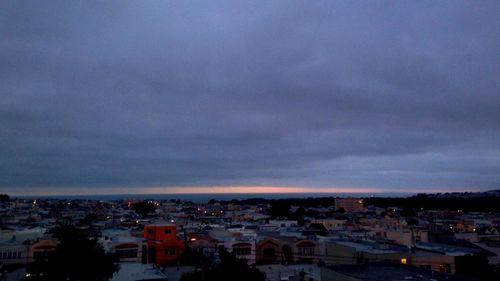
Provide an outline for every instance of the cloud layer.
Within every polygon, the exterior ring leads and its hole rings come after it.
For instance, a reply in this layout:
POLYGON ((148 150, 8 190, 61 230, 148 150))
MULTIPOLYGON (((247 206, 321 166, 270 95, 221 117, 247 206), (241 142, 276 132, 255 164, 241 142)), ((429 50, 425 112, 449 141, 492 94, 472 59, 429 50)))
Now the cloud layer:
POLYGON ((339 3, 274 1, 250 2, 226 1, 175 2, 121 1, 100 3, 84 2, 1 1, 0 9, 0 188, 38 191, 44 188, 182 186, 236 186, 367 187, 406 191, 421 189, 448 188, 452 190, 497 188, 500 178, 500 6, 498 1, 471 2, 397 1, 369 3, 351 1, 339 3))

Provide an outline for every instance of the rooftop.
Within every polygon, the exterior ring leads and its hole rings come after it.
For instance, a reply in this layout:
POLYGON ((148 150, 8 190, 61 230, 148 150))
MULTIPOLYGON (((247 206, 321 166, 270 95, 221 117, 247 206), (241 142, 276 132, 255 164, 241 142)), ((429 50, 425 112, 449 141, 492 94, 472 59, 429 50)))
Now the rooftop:
POLYGON ((473 279, 435 272, 414 267, 408 266, 385 263, 372 263, 368 265, 345 265, 328 267, 328 269, 360 280, 369 281, 378 281, 382 280, 387 281, 414 280, 425 281, 463 281, 476 280, 473 279))

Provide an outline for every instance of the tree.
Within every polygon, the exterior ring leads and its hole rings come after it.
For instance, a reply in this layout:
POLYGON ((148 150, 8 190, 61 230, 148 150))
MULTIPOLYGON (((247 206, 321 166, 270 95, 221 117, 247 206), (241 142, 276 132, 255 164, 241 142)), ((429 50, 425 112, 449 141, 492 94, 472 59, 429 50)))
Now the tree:
POLYGON ((311 223, 306 230, 307 234, 308 233, 319 235, 326 235, 327 231, 326 227, 321 223, 311 223))
POLYGON ((489 263, 487 256, 483 254, 476 254, 474 255, 467 255, 456 258, 456 274, 458 275, 475 278, 479 280, 499 280, 498 277, 493 270, 489 263))
POLYGON ((407 225, 411 226, 415 226, 419 224, 419 222, 417 218, 407 217, 409 218, 405 218, 405 220, 407 223, 407 225))
POLYGON ((9 195, 5 194, 0 194, 0 202, 6 202, 10 201, 10 199, 9 195))
POLYGON ((400 215, 403 217, 413 217, 417 216, 417 214, 414 210, 413 208, 409 208, 408 207, 404 208, 404 209, 400 211, 400 215))
POLYGON ((232 281, 236 280, 241 281, 264 281, 265 277, 264 273, 260 272, 257 268, 248 266, 247 260, 237 259, 235 255, 224 250, 220 250, 220 264, 212 266, 206 266, 200 271, 186 274, 181 277, 180 281, 232 281))
POLYGON ((301 207, 295 211, 295 212, 292 217, 294 219, 296 219, 299 226, 304 226, 304 217, 306 213, 306 212, 305 208, 301 207))
POLYGON ((290 218, 292 215, 290 208, 291 208, 290 204, 285 202, 279 201, 274 201, 276 202, 272 202, 271 206, 268 211, 268 214, 273 218, 282 218, 282 217, 286 218, 290 218))
POLYGON ((143 201, 143 202, 134 203, 132 207, 134 211, 142 217, 144 218, 145 217, 149 214, 155 212, 156 208, 156 207, 154 204, 147 201, 143 201))
POLYGON ((98 218, 96 214, 94 213, 88 213, 80 222, 80 224, 85 225, 90 225, 98 218))
POLYGON ((104 281, 109 279, 118 269, 113 256, 107 255, 101 245, 95 240, 89 239, 82 231, 71 226, 64 226, 52 229, 53 237, 58 239, 59 243, 54 253, 45 261, 37 261, 27 270, 32 277, 26 280, 40 281, 104 281))
POLYGON ((346 212, 347 211, 343 208, 340 208, 336 210, 338 213, 345 214, 346 212))

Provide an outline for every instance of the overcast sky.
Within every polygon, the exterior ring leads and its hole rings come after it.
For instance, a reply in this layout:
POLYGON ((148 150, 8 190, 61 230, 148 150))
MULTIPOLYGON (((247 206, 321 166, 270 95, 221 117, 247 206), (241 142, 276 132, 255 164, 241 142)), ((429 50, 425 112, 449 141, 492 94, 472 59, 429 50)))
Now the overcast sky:
POLYGON ((312 188, 369 188, 389 191, 486 190, 500 187, 500 1, 160 1, 16 1, 0 0, 0 192, 37 193, 56 189, 77 193, 84 188, 104 188, 111 192, 130 187, 138 192, 147 187, 270 186, 312 188))

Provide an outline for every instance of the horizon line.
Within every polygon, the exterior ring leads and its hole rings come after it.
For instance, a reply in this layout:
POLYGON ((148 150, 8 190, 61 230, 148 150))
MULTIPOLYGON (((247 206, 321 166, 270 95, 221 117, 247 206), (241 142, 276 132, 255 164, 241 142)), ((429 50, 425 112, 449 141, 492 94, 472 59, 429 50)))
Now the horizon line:
POLYGON ((298 187, 276 186, 201 186, 197 187, 126 187, 122 188, 116 187, 103 188, 95 187, 90 188, 62 187, 53 187, 40 191, 41 187, 36 190, 30 190, 26 188, 13 188, 8 192, 0 192, 13 196, 87 196, 110 195, 150 195, 170 194, 174 195, 193 194, 296 194, 309 193, 320 194, 337 193, 360 194, 368 194, 399 193, 404 194, 460 192, 480 192, 483 190, 465 189, 435 188, 413 188, 412 190, 396 189, 371 188, 365 187, 298 187), (82 188, 87 190, 82 192, 82 188))

